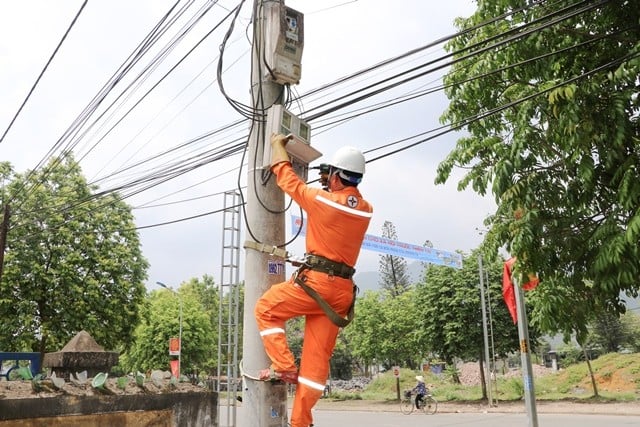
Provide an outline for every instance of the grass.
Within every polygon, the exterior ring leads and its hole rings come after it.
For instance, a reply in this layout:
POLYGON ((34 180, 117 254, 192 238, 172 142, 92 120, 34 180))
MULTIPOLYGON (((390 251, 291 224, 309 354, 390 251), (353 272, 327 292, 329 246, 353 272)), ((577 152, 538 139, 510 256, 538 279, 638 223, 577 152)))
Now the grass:
MULTIPOLYGON (((610 353, 590 362, 597 382, 599 396, 595 398, 586 361, 565 367, 558 372, 534 378, 534 386, 537 400, 560 400, 610 402, 640 401, 640 354, 620 354, 610 353)), ((414 372, 402 369, 399 381, 400 392, 415 386, 415 375, 419 374, 424 375, 427 383, 433 385, 432 392, 435 398, 442 402, 478 402, 482 400, 482 390, 480 385, 468 386, 452 383, 445 374, 437 375, 430 373, 414 372)), ((329 398, 340 400, 354 400, 397 401, 397 380, 391 372, 386 372, 371 382, 363 391, 355 393, 335 392, 329 398)), ((521 375, 507 378, 499 377, 493 391, 494 398, 503 401, 521 400, 525 394, 521 375)))

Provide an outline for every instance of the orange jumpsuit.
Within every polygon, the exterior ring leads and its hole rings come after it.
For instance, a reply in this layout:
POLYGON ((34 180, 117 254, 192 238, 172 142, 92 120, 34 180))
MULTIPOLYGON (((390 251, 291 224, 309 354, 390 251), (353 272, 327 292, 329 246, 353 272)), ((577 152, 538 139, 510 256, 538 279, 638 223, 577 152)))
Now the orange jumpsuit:
MULTIPOLYGON (((291 415, 291 427, 308 427, 312 422, 311 410, 323 393, 329 371, 329 361, 333 351, 339 329, 326 315, 314 300, 298 285, 290 280, 272 286, 257 302, 255 312, 258 326, 267 354, 272 362, 272 368, 276 371, 296 371, 296 367, 293 355, 288 347, 285 334, 285 322, 292 317, 305 315, 304 339, 297 388, 291 415)), ((271 168, 277 177, 277 185, 307 212, 306 253, 318 255, 353 267, 356 263, 364 237, 372 215, 372 206, 363 199, 358 189, 350 186, 335 192, 309 187, 296 175, 289 162, 279 162, 271 168)), ((307 277, 305 283, 311 287, 342 316, 346 316, 353 299, 353 281, 306 269, 302 274, 307 277)))

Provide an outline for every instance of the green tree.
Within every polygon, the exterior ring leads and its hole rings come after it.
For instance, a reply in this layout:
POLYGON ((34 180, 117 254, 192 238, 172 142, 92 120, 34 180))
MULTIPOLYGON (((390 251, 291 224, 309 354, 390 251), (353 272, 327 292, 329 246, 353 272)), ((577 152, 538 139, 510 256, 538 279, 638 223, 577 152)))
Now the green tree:
POLYGON ((419 313, 415 305, 413 288, 393 298, 387 291, 367 291, 362 298, 358 299, 356 305, 356 317, 350 326, 344 330, 354 357, 362 360, 367 367, 375 361, 383 364, 388 368, 396 364, 415 368, 421 359, 424 352, 418 345, 418 319, 419 313))
MULTIPOLYGON (((425 277, 416 289, 416 301, 421 310, 421 327, 422 335, 420 340, 426 348, 431 348, 448 366, 454 366, 456 359, 469 360, 484 360, 482 318, 482 310, 480 296, 477 250, 473 256, 464 256, 462 270, 443 266, 432 266, 425 270, 425 277)), ((494 349, 497 357, 503 357, 519 348, 518 332, 503 301, 502 294, 502 260, 496 259, 492 261, 485 260, 482 267, 487 271, 486 298, 491 301, 491 312, 494 349)), ((533 327, 530 331, 530 338, 533 343, 537 340, 537 333, 533 327)))
MULTIPOLYGON (((210 347, 208 335, 205 342, 197 341, 203 336, 200 331, 193 337, 196 341, 193 344, 200 350, 208 350, 205 352, 199 352, 193 357, 194 363, 192 368, 194 373, 205 372, 208 374, 215 374, 217 365, 217 348, 219 335, 218 326, 219 318, 218 313, 220 309, 220 301, 219 290, 214 280, 213 276, 205 274, 200 278, 192 278, 181 285, 180 292, 188 301, 191 296, 198 301, 205 318, 209 320, 211 332, 211 338, 214 344, 210 347)), ((239 293, 240 297, 239 316, 237 328, 238 336, 238 357, 241 358, 242 340, 242 306, 243 287, 240 286, 239 293)), ((185 353, 191 348, 185 344, 185 353)), ((224 318, 226 322, 227 317, 225 312, 224 318)), ((207 331, 210 327, 205 324, 207 331)), ((227 333, 225 328, 222 333, 227 333)), ((196 318, 196 323, 200 320, 196 318)))
POLYGON ((331 378, 335 379, 350 380, 353 376, 353 364, 354 360, 349 343, 345 336, 344 329, 339 333, 330 363, 330 372, 331 378))
POLYGON ((378 362, 380 358, 378 343, 383 339, 382 326, 384 319, 377 314, 382 310, 382 301, 380 296, 380 292, 370 290, 365 292, 363 296, 357 298, 355 309, 356 314, 351 324, 346 328, 343 331, 353 350, 353 355, 364 363, 365 369, 375 361, 378 362))
MULTIPOLYGON (((214 372, 217 353, 216 344, 216 331, 212 324, 211 315, 205 308, 209 303, 200 299, 201 293, 194 291, 198 288, 193 280, 181 286, 176 293, 165 289, 151 291, 148 297, 143 321, 136 328, 132 346, 128 352, 121 357, 120 364, 125 371, 145 371, 153 369, 159 369, 168 370, 170 357, 168 352, 169 338, 178 337, 180 324, 180 300, 182 300, 182 341, 181 374, 197 374, 204 372, 210 374, 214 372)), ((206 291, 211 296, 215 293, 206 291)))
POLYGON ((597 317, 589 326, 590 333, 587 341, 590 347, 594 345, 602 349, 604 353, 616 352, 623 347, 626 337, 626 331, 619 315, 611 313, 605 313, 597 317))
POLYGON ((624 344, 625 349, 636 353, 640 351, 640 316, 636 313, 631 311, 627 311, 622 317, 622 323, 627 333, 626 338, 624 344))
POLYGON ((606 353, 617 352, 625 350, 637 351, 640 335, 640 317, 636 314, 632 312, 628 312, 621 316, 613 314, 607 313, 596 318, 589 326, 590 333, 588 337, 588 343, 589 347, 596 347, 606 353))
POLYGON ((619 0, 602 3, 585 3, 583 10, 567 2, 533 2, 502 0, 478 2, 478 9, 470 18, 456 21, 463 33, 448 43, 447 49, 454 53, 455 63, 444 80, 450 105, 442 117, 443 122, 468 131, 438 168, 436 183, 446 182, 455 166, 467 171, 458 185, 461 190, 470 186, 479 194, 493 193, 498 207, 486 224, 491 228, 484 242, 493 252, 503 246, 518 259, 515 272, 522 280, 527 272, 537 272, 542 282, 531 320, 548 332, 561 331, 568 335, 575 332, 579 342, 584 342, 589 322, 598 311, 622 312, 625 308, 619 297, 622 290, 635 297, 638 293, 640 268, 640 129, 638 96, 640 67, 640 8, 633 2, 619 0), (508 13, 508 19, 492 19, 508 13))
POLYGON ((5 187, 3 201, 9 204, 12 213, 7 240, 4 274, 0 283, 0 316, 3 320, 3 326, 0 330, 0 346, 5 350, 26 350, 44 352, 58 351, 79 331, 84 330, 93 336, 98 343, 107 349, 118 350, 126 347, 140 318, 139 307, 145 295, 144 281, 148 262, 143 258, 130 207, 115 193, 95 197, 96 188, 88 185, 79 165, 68 155, 63 159, 53 159, 44 169, 11 176, 9 184, 5 187))
MULTIPOLYGON (((380 277, 379 282, 381 287, 389 292, 394 297, 406 292, 410 285, 410 281, 407 271, 407 262, 403 257, 387 254, 385 255, 380 255, 379 268, 380 277)), ((397 233, 394 224, 389 221, 385 221, 382 228, 382 237, 392 240, 397 240, 397 233)))

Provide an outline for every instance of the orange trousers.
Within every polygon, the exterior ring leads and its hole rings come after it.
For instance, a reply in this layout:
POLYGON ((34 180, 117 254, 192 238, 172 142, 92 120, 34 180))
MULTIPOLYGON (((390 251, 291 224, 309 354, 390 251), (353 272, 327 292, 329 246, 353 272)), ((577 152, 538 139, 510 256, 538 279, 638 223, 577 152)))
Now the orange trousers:
MULTIPOLYGON (((288 346, 285 334, 285 322, 291 318, 304 315, 305 319, 304 338, 298 379, 291 417, 291 427, 307 427, 313 422, 311 410, 323 393, 329 372, 329 363, 335 344, 339 329, 326 315, 314 300, 298 285, 292 279, 272 286, 258 301, 255 308, 256 319, 265 350, 272 362, 272 368, 276 371, 297 371, 294 358, 288 346)), ((304 272, 306 284, 310 286, 342 316, 346 315, 353 299, 353 281, 312 271, 304 272)))

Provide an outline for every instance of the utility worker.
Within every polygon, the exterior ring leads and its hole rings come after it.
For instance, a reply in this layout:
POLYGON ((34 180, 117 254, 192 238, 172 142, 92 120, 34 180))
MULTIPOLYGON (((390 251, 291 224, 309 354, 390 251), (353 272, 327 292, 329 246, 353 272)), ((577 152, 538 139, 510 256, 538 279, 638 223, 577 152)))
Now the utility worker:
POLYGON ((365 171, 365 158, 357 148, 343 147, 336 152, 329 166, 328 191, 307 186, 294 172, 285 148, 287 137, 278 134, 271 137, 272 152, 271 169, 277 177, 277 185, 308 213, 305 262, 289 280, 272 286, 258 301, 255 308, 256 319, 266 352, 272 362, 271 367, 260 372, 259 378, 264 380, 275 379, 298 384, 292 410, 291 427, 307 427, 313 425, 311 410, 323 393, 329 371, 329 363, 340 327, 346 324, 338 322, 349 314, 353 307, 356 289, 352 279, 354 269, 372 214, 372 207, 362 196, 357 188, 365 171), (285 322, 290 318, 305 315, 305 330, 299 373, 285 336, 285 322))

